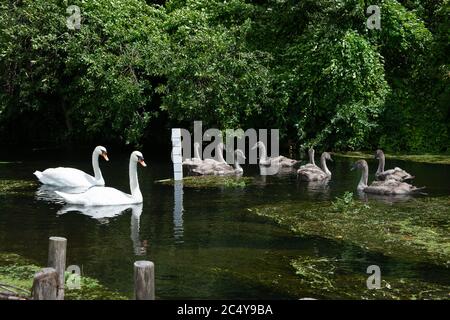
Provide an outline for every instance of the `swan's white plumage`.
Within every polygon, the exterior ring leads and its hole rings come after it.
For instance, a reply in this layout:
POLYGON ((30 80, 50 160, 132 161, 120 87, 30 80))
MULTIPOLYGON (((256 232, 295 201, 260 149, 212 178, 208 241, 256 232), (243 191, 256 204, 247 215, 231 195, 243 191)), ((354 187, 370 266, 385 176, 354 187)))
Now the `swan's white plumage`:
POLYGON ((95 176, 92 176, 78 169, 65 167, 51 168, 44 170, 43 172, 39 171, 35 171, 34 174, 42 184, 60 187, 82 187, 103 186, 105 183, 99 167, 98 159, 101 154, 108 161, 106 148, 98 145, 94 150, 92 156, 92 164, 95 176))
POLYGON ((58 195, 62 197, 67 203, 72 204, 77 204, 87 206, 98 206, 113 205, 136 204, 142 202, 138 199, 135 199, 130 195, 111 187, 92 187, 84 193, 78 194, 71 194, 58 191, 55 191, 58 195))
MULTIPOLYGON (((47 169, 43 172, 35 171, 34 174, 42 184, 51 185, 61 187, 89 187, 97 184, 95 178, 78 169, 62 167, 57 168, 53 168, 47 169)), ((104 180, 103 183, 104 186, 104 180)))
POLYGON ((137 204, 142 203, 143 199, 139 186, 137 171, 137 163, 139 162, 142 166, 146 166, 142 155, 139 151, 135 151, 130 155, 129 168, 130 188, 131 194, 127 194, 114 188, 108 187, 92 187, 83 193, 73 194, 57 191, 55 191, 58 195, 64 199, 64 201, 70 204, 74 204, 86 206, 108 206, 130 204, 137 204))

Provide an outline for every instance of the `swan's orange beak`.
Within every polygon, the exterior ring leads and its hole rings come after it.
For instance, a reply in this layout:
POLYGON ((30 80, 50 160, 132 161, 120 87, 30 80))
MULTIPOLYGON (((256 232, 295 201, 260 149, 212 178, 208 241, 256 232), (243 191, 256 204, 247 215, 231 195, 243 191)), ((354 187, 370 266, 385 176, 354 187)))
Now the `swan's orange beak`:
POLYGON ((109 161, 109 159, 106 152, 102 152, 102 154, 101 154, 103 158, 107 161, 109 161))
POLYGON ((146 167, 147 166, 145 162, 143 162, 145 161, 141 159, 137 161, 144 167, 146 167))

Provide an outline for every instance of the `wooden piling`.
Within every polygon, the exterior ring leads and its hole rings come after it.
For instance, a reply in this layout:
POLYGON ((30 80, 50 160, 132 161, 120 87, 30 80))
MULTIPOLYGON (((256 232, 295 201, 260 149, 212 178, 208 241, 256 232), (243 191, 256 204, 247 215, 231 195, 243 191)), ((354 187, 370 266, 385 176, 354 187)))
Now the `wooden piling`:
POLYGON ((45 268, 35 274, 32 289, 32 296, 34 300, 57 300, 57 294, 58 274, 54 268, 45 268))
POLYGON ((50 237, 49 240, 48 265, 50 268, 54 268, 58 276, 57 280, 57 300, 64 300, 64 283, 65 281, 64 276, 66 265, 66 255, 67 239, 62 237, 50 237))
POLYGON ((135 300, 155 300, 155 294, 154 271, 154 266, 153 262, 147 261, 136 261, 134 264, 134 270, 135 292, 135 300))

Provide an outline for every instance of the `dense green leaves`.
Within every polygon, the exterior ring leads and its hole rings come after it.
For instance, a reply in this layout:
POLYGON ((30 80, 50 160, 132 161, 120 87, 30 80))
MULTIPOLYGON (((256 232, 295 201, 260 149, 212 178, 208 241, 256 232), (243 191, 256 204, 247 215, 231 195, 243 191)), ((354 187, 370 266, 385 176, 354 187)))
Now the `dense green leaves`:
POLYGON ((145 132, 152 134, 151 121, 161 119, 185 125, 195 120, 204 120, 204 125, 222 128, 281 128, 281 138, 295 140, 302 146, 315 145, 325 148, 346 149, 382 147, 392 151, 423 151, 444 152, 449 149, 450 116, 449 111, 449 1, 378 1, 381 8, 381 30, 367 30, 366 25, 368 1, 358 0, 281 1, 219 0, 171 0, 160 6, 141 0, 24 0, 11 0, 0 3, 0 130, 5 138, 57 141, 94 139, 106 136, 110 140, 135 144, 144 142, 145 132), (69 30, 66 25, 68 3, 81 7, 81 30, 69 30))

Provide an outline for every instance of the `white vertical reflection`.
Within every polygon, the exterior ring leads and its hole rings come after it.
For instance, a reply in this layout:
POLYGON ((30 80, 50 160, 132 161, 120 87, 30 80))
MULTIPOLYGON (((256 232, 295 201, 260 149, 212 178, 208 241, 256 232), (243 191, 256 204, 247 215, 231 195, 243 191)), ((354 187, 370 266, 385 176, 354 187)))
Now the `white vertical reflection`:
POLYGON ((178 243, 183 243, 183 235, 184 231, 183 226, 183 181, 174 181, 174 204, 173 217, 174 229, 173 227, 175 242, 178 243))

